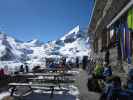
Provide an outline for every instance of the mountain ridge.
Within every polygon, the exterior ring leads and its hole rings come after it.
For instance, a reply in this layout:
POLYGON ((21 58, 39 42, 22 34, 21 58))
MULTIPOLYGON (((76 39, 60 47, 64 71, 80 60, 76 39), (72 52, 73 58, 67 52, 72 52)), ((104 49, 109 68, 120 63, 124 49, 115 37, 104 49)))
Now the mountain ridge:
POLYGON ((90 51, 88 43, 86 34, 80 31, 80 27, 78 26, 77 26, 71 30, 66 34, 60 38, 56 40, 45 43, 36 39, 30 40, 32 41, 24 42, 18 42, 20 41, 12 37, 7 35, 4 33, 0 33, 0 46, 1 44, 0 51, 0 60, 8 61, 12 60, 13 61, 18 61, 23 62, 28 60, 29 61, 33 61, 37 62, 38 61, 42 61, 42 59, 44 59, 48 57, 58 58, 62 56, 64 56, 68 58, 70 57, 74 58, 77 57, 81 57, 85 55, 88 55, 90 51), (6 58, 8 59, 5 59, 6 58))

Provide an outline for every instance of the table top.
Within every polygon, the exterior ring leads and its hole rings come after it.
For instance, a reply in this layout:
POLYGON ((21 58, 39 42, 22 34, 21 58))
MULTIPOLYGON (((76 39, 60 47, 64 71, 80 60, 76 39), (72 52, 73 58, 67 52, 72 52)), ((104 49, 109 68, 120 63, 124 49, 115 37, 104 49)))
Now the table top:
POLYGON ((74 74, 72 73, 22 73, 15 76, 48 76, 46 77, 51 76, 59 77, 62 76, 74 76, 74 74))

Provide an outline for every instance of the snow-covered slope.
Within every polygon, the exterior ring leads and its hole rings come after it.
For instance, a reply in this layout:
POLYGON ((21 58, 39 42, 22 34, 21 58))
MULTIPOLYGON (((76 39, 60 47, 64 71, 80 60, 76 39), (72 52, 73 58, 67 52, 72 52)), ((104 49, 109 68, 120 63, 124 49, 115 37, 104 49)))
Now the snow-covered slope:
POLYGON ((1 33, 0 34, 0 60, 21 60, 22 56, 23 58, 25 54, 22 52, 21 51, 19 47, 20 47, 21 43, 21 42, 16 41, 15 39, 11 37, 6 35, 7 34, 1 33))
POLYGON ((17 40, 12 37, 5 35, 7 34, 1 33, 0 34, 0 60, 7 61, 16 61, 21 62, 25 61, 32 62, 44 62, 45 58, 50 57, 58 57, 62 56, 69 57, 81 57, 85 55, 88 55, 90 51, 88 43, 88 39, 86 33, 80 31, 80 30, 79 26, 76 26, 76 27, 62 37, 56 40, 46 43, 40 42, 39 40, 35 39, 31 41, 26 42, 22 42, 17 40))

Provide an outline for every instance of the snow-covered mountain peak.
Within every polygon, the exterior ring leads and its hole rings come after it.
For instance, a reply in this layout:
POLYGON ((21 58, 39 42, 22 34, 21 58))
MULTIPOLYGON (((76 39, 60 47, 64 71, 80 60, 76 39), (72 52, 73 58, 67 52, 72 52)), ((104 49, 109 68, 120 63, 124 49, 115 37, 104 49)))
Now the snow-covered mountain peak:
POLYGON ((80 30, 80 28, 78 24, 77 26, 70 31, 69 31, 68 35, 72 34, 73 33, 77 34, 80 30))
POLYGON ((5 33, 0 32, 0 39, 5 39, 7 36, 5 33))
POLYGON ((80 28, 78 24, 77 26, 70 31, 61 38, 60 40, 65 40, 68 36, 75 35, 80 31, 80 28))
POLYGON ((28 42, 34 44, 40 42, 38 39, 32 39, 34 40, 32 40, 28 42))

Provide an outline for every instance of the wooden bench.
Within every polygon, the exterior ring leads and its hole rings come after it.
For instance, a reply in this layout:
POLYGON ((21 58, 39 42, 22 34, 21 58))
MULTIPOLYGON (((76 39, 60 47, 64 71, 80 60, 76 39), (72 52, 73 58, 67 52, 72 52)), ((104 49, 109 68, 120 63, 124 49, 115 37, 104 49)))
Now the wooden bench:
POLYGON ((71 73, 27 73, 23 74, 20 74, 16 76, 21 76, 29 78, 27 77, 39 77, 37 76, 49 77, 60 78, 58 77, 63 78, 74 77, 75 75, 71 73))
POLYGON ((45 71, 49 71, 56 72, 65 71, 63 72, 68 71, 68 69, 62 68, 45 68, 40 70, 45 71))
POLYGON ((75 79, 58 79, 60 78, 54 79, 56 78, 52 79, 40 78, 28 78, 28 80, 34 81, 38 81, 46 83, 50 83, 59 84, 65 83, 63 84, 70 84, 75 82, 75 79))
POLYGON ((34 71, 35 72, 67 72, 68 70, 69 69, 61 68, 41 68, 34 71))
MULTIPOLYGON (((50 89, 49 88, 41 87, 30 87, 33 89, 38 89, 46 91, 50 91, 50 89)), ((54 91, 70 91, 68 89, 58 88, 54 88, 54 91)))
POLYGON ((66 91, 66 89, 61 89, 59 86, 59 89, 56 89, 54 88, 58 86, 55 84, 50 83, 52 84, 39 84, 25 83, 9 83, 8 85, 12 87, 10 96, 14 96, 13 95, 15 91, 17 86, 26 86, 30 88, 32 92, 33 89, 39 89, 49 91, 51 91, 50 97, 53 97, 54 91, 66 91), (50 89, 46 89, 46 87, 48 88, 50 89))

